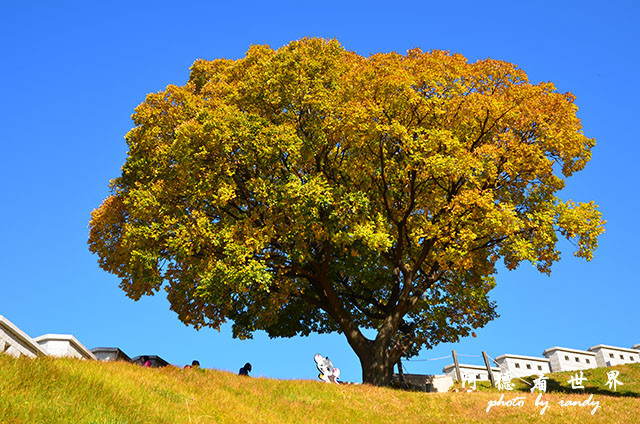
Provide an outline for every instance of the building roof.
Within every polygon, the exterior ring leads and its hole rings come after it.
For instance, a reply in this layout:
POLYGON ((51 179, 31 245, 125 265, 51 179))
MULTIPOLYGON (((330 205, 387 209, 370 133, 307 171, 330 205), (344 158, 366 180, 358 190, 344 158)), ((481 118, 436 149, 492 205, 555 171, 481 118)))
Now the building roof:
POLYGON ((102 353, 110 353, 115 354, 116 357, 120 357, 128 361, 131 361, 131 358, 125 353, 120 349, 116 347, 97 347, 90 350, 97 356, 102 353))
POLYGON ((635 345, 631 348, 638 350, 640 350, 640 343, 635 345))
POLYGON ((154 366, 160 367, 169 365, 169 363, 165 360, 157 355, 140 355, 131 359, 131 362, 140 362, 143 356, 147 356, 152 363, 155 362, 154 366))
POLYGON ((21 342, 26 345, 33 350, 36 356, 47 356, 45 351, 30 337, 4 316, 0 315, 0 327, 2 328, 13 337, 21 342))
POLYGON ((498 357, 494 359, 497 361, 503 358, 511 358, 525 360, 529 360, 543 362, 549 362, 551 361, 547 358, 540 357, 536 357, 521 355, 509 354, 505 354, 498 357))
POLYGON ((49 341, 65 341, 69 343, 85 357, 89 359, 97 360, 96 356, 87 348, 78 341, 73 335, 63 334, 45 334, 32 339, 36 342, 40 344, 49 341))
POLYGON ((598 349, 603 349, 616 350, 625 352, 630 353, 636 353, 636 354, 640 353, 639 349, 634 349, 604 345, 601 344, 593 347, 589 348, 589 352, 590 351, 598 349))
MULTIPOLYGON (((478 370, 483 371, 487 371, 486 366, 482 365, 458 364, 461 369, 464 368, 478 370)), ((442 371, 446 373, 448 369, 449 370, 453 368, 455 368, 455 364, 451 364, 444 367, 442 371)), ((500 368, 498 367, 491 367, 492 371, 499 372, 500 372, 500 368)))
POLYGON ((559 351, 566 352, 575 353, 592 356, 595 356, 596 354, 592 352, 580 350, 561 347, 556 346, 548 349, 543 352, 544 357, 548 354, 550 354, 555 351, 559 351))

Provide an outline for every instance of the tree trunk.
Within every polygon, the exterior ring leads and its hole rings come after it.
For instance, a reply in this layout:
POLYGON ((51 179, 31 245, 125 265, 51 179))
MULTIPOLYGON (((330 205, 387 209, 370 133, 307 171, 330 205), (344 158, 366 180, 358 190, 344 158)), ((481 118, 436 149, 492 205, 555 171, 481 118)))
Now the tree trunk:
POLYGON ((404 386, 406 382, 404 377, 403 368, 401 360, 398 360, 397 364, 398 368, 399 381, 402 386, 404 386))
POLYGON ((359 355, 362 371, 362 379, 363 383, 379 386, 386 386, 390 385, 393 372, 394 363, 390 360, 388 350, 386 347, 376 346, 374 343, 368 353, 359 355))

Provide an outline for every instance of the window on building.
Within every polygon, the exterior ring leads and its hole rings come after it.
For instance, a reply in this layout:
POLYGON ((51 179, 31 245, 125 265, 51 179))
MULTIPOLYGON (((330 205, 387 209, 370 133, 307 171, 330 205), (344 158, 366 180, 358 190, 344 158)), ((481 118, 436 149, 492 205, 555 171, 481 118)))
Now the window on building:
POLYGON ((531 369, 531 365, 530 364, 526 364, 526 368, 529 369, 531 369))
POLYGON ((578 362, 580 362, 579 357, 575 357, 575 361, 578 362))
POLYGON ((476 378, 479 380, 483 379, 482 378, 481 374, 477 374, 476 378))
POLYGON ((538 367, 538 370, 542 370, 542 366, 538 365, 537 369, 538 367))
POLYGON ((609 353, 610 358, 614 358, 614 355, 610 353, 610 355, 609 353))
POLYGON ((620 355, 620 359, 623 359, 624 361, 624 356, 622 355, 620 355))
POLYGON ((590 360, 588 359, 586 359, 586 363, 589 364, 590 364, 590 360))
POLYGON ((565 356, 565 360, 569 360, 569 357, 567 356, 565 356))
POLYGON ((515 363, 515 367, 518 368, 520 368, 520 364, 519 363, 515 363))

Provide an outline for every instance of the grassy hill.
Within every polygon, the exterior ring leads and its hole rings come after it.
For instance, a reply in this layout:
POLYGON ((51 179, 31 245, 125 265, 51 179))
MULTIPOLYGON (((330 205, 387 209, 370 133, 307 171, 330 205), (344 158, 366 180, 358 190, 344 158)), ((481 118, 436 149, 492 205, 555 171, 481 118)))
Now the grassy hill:
POLYGON ((567 373, 550 375, 549 387, 558 391, 542 396, 550 405, 543 416, 539 414, 541 408, 534 405, 536 396, 524 391, 498 393, 492 389, 487 391, 433 394, 378 388, 365 385, 330 385, 314 381, 285 381, 260 378, 247 378, 215 370, 186 370, 170 367, 162 369, 144 368, 131 364, 44 358, 35 360, 0 355, 0 423, 188 423, 193 424, 216 423, 451 423, 481 422, 528 423, 588 422, 593 423, 640 423, 640 364, 614 367, 622 372, 618 378, 624 383, 615 394, 605 389, 607 368, 585 371, 585 392, 570 390, 567 373), (486 412, 489 401, 498 401, 503 393, 505 402, 517 397, 524 397, 522 407, 495 406, 486 412), (584 402, 589 396, 601 406, 591 415, 592 406, 560 406, 558 402, 569 400, 584 402))

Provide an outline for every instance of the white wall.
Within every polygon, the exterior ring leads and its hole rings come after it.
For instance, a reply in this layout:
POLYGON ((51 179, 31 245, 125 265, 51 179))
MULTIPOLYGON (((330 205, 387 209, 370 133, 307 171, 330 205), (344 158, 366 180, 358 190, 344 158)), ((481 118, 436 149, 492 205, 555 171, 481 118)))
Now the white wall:
POLYGON ((96 359, 95 355, 85 347, 71 335, 57 334, 48 334, 37 337, 34 339, 48 355, 56 357, 69 357, 81 359, 96 359))
POLYGON ((570 371, 588 369, 597 367, 596 357, 595 354, 584 354, 571 351, 556 350, 546 355, 550 362, 552 372, 570 371))
POLYGON ((454 379, 449 376, 433 376, 432 382, 430 382, 432 390, 440 393, 444 392, 448 392, 453 385, 454 379))
POLYGON ((0 353, 5 353, 16 357, 25 356, 33 358, 39 356, 44 356, 45 354, 33 340, 16 326, 3 316, 0 315, 0 353))
MULTIPOLYGON (((463 373, 467 373, 475 377, 475 381, 490 381, 486 367, 464 364, 459 364, 461 374, 463 373)), ((448 366, 443 368, 443 372, 448 376, 457 381, 456 371, 454 366, 448 366)), ((492 369, 494 377, 496 380, 500 378, 500 369, 493 367, 492 369)))
POLYGON ((520 377, 551 373, 551 369, 549 361, 542 359, 539 360, 522 358, 512 357, 507 357, 495 359, 500 364, 501 370, 505 370, 515 377, 520 377))
POLYGON ((602 346, 604 347, 599 347, 591 348, 590 351, 596 354, 596 359, 598 367, 614 366, 623 364, 636 363, 640 363, 640 351, 635 352, 631 352, 628 350, 622 350, 602 346))

